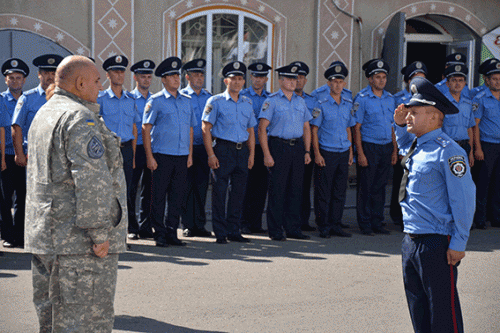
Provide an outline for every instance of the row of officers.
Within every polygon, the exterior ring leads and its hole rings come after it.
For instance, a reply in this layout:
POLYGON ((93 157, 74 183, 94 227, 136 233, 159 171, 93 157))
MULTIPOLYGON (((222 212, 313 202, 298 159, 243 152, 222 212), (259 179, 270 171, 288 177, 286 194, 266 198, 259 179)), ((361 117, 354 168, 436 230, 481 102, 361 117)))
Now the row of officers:
MULTIPOLYGON (((142 60, 130 66, 137 86, 130 93, 123 88, 128 59, 117 54, 102 63, 111 87, 99 93, 100 113, 107 127, 120 138, 128 196, 128 239, 154 238, 157 246, 185 245, 176 235, 181 217, 185 236, 207 237, 205 205, 210 177, 212 184, 212 223, 217 243, 249 242, 242 234, 267 232, 272 240, 308 239, 303 232, 316 229, 308 224, 311 212, 310 187, 314 177, 314 212, 320 238, 333 236, 351 237, 342 221, 348 180, 348 170, 356 154, 357 172, 357 221, 362 235, 389 234, 383 225, 386 183, 394 165, 394 190, 390 214, 395 223, 403 224, 398 199, 399 182, 403 172, 394 133, 394 109, 411 98, 408 82, 416 76, 427 76, 425 63, 417 61, 402 69, 406 88, 393 96, 385 90, 389 67, 383 59, 371 59, 363 67, 369 85, 354 97, 345 87, 348 70, 342 62, 334 61, 324 73, 326 84, 309 95, 303 91, 310 70, 304 62, 296 61, 276 69, 280 89, 274 94, 264 90, 272 67, 262 62, 248 65, 250 86, 243 90, 248 66, 238 61, 227 64, 222 72, 227 89, 223 93, 212 96, 204 87, 206 60, 195 59, 184 64, 176 57, 167 58, 157 66, 150 60, 142 60), (154 95, 149 92, 153 74, 161 79, 164 89, 154 95), (267 198, 267 231, 262 228, 262 217, 267 198), (180 90, 180 74, 184 72, 188 85, 180 90), (142 197, 140 210, 135 207, 137 193, 142 197)), ((477 204, 475 227, 486 228, 487 206, 495 213, 500 210, 500 198, 497 190, 500 180, 493 172, 500 160, 500 60, 490 59, 481 64, 478 72, 483 75, 485 84, 473 89, 467 87, 468 68, 464 54, 456 53, 447 57, 442 81, 435 85, 461 112, 445 117, 443 130, 466 151, 470 167, 476 165, 477 204)), ((4 247, 23 246, 24 212, 26 188, 27 138, 31 122, 38 109, 46 102, 49 86, 54 82, 54 71, 63 58, 52 53, 35 58, 33 64, 38 68, 39 86, 24 93, 22 89, 30 68, 19 58, 8 59, 1 68, 7 87, 0 102, 0 128, 2 160, 1 229, 4 247)), ((491 214, 492 226, 500 226, 499 214, 491 214)))

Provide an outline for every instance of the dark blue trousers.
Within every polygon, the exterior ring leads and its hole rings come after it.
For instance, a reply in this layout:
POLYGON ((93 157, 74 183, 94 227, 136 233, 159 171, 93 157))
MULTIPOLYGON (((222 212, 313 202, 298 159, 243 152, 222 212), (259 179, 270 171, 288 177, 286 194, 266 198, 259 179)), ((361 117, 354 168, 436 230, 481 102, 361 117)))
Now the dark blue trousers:
POLYGON ((496 189, 491 192, 491 210, 496 213, 491 215, 497 219, 491 221, 493 225, 500 226, 500 218, 499 214, 500 210, 500 191, 498 190, 500 187, 500 178, 497 173, 500 169, 500 144, 497 144, 481 141, 481 146, 484 153, 484 160, 478 163, 478 167, 479 169, 476 175, 476 210, 474 220, 477 226, 485 225, 487 218, 487 208, 489 188, 496 189), (493 173, 496 171, 495 176, 493 173))
POLYGON ((25 211, 26 189, 26 168, 16 165, 14 159, 14 155, 6 155, 5 157, 7 169, 1 172, 1 181, 0 210, 2 220, 1 229, 2 239, 10 243, 17 244, 24 244, 24 221, 25 211), (11 208, 14 208, 14 216, 12 216, 11 208))
POLYGON ((313 153, 311 150, 311 163, 304 165, 304 175, 302 188, 303 192, 302 194, 301 217, 301 226, 305 226, 309 225, 309 221, 311 213, 311 192, 310 194, 312 180, 313 176, 313 171, 315 170, 316 166, 314 162, 315 158, 313 153))
POLYGON ((402 263, 405 291, 413 327, 416 333, 426 333, 430 332, 443 333, 451 332, 455 333, 463 332, 463 325, 462 316, 457 288, 457 266, 451 266, 447 264, 446 252, 449 244, 448 236, 440 235, 433 235, 412 239, 409 235, 405 235, 402 242, 402 263))
POLYGON ((130 220, 130 216, 133 208, 131 201, 132 178, 133 174, 133 160, 134 156, 132 146, 130 141, 122 144, 121 150, 123 161, 123 166, 125 177, 127 189, 127 207, 129 219, 128 230, 129 233, 138 233, 138 225, 136 219, 130 220))
POLYGON ((151 227, 147 228, 139 227, 138 221, 143 221, 149 217, 151 192, 151 180, 150 171, 147 167, 147 162, 144 147, 143 145, 136 145, 135 165, 135 169, 133 169, 132 175, 130 195, 130 210, 128 215, 129 217, 129 229, 134 230, 136 234, 140 229, 144 229, 147 231, 151 231, 151 227), (140 196, 140 204, 139 219, 136 204, 136 200, 138 192, 140 196))
POLYGON ((248 173, 248 163, 249 151, 245 142, 240 149, 236 149, 236 144, 218 141, 214 149, 215 154, 219 161, 219 168, 212 171, 212 218, 213 228, 216 238, 225 238, 229 236, 236 236, 241 235, 240 231, 241 223, 243 202, 246 188, 248 173), (231 184, 227 204, 227 214, 226 211, 226 199, 229 183, 231 184))
POLYGON ((269 236, 278 238, 283 236, 283 230, 288 235, 295 235, 301 233, 301 216, 302 188, 304 172, 304 156, 305 152, 303 141, 299 140, 292 146, 280 139, 269 137, 269 148, 275 164, 269 171, 269 185, 268 198, 267 219, 269 236))
POLYGON ((363 167, 357 166, 357 219, 360 229, 369 231, 373 228, 380 228, 384 218, 385 191, 391 167, 391 157, 393 149, 393 143, 383 145, 365 142, 362 143, 364 153, 368 161, 368 167, 363 167))
POLYGON ((262 229, 262 216, 264 211, 268 187, 268 171, 264 163, 263 151, 259 143, 255 147, 255 159, 253 168, 249 170, 245 197, 243 207, 243 215, 242 224, 249 228, 251 231, 255 230, 262 229))
POLYGON ((155 230, 154 235, 155 240, 164 240, 168 237, 173 237, 178 238, 176 233, 179 224, 181 213, 185 206, 185 201, 187 189, 187 160, 188 156, 179 156, 154 153, 153 155, 158 165, 157 169, 152 174, 153 183, 152 206, 151 215, 152 225, 155 230), (168 202, 167 217, 165 220, 165 209, 168 193, 168 202))
POLYGON ((202 145, 193 145, 193 165, 188 170, 188 184, 186 210, 182 217, 182 224, 185 229, 196 230, 204 230, 206 222, 206 214, 205 209, 207 193, 209 182, 210 169, 208 165, 208 158, 205 147, 202 145))
POLYGON ((342 219, 346 198, 346 194, 348 178, 348 171, 349 151, 339 153, 326 151, 321 149, 321 154, 323 157, 326 165, 323 167, 315 166, 314 177, 314 204, 317 224, 320 232, 327 233, 332 229, 341 230, 340 224, 342 219))

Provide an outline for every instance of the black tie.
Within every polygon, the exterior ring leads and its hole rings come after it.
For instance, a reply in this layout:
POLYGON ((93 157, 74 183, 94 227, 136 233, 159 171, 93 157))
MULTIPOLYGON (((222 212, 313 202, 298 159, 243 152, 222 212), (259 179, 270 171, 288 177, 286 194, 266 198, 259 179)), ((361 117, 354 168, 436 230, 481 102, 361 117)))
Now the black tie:
POLYGON ((411 157, 415 150, 417 143, 417 138, 415 138, 408 152, 404 157, 401 162, 401 164, 404 169, 404 174, 401 181, 399 193, 399 198, 398 196, 399 202, 400 202, 404 200, 406 193, 406 187, 408 179, 409 171, 406 165, 407 160, 411 157))

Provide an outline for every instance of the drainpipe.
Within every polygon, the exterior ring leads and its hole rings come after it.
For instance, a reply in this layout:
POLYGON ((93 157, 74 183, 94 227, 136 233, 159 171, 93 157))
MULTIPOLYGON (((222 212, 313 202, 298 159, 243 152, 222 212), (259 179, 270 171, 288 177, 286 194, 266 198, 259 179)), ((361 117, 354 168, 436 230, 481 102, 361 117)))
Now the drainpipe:
POLYGON ((355 16, 345 11, 338 6, 337 1, 338 0, 332 0, 333 5, 335 6, 337 10, 353 19, 359 26, 359 58, 358 56, 359 62, 359 89, 358 91, 362 90, 362 71, 361 69, 363 64, 362 49, 362 18, 360 17, 355 16))

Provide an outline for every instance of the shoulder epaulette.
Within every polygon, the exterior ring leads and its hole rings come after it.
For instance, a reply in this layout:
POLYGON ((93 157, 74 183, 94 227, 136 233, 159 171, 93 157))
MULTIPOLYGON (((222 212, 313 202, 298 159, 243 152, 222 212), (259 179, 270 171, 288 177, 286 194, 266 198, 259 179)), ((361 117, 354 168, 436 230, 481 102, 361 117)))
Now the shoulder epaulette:
POLYGON ((270 94, 269 93, 269 97, 273 97, 277 95, 278 93, 279 92, 275 92, 270 94))
POLYGON ((436 138, 435 141, 443 147, 446 147, 450 142, 450 141, 440 136, 436 138))
POLYGON ((188 94, 181 91, 179 91, 179 94, 190 99, 191 99, 191 96, 188 94))

